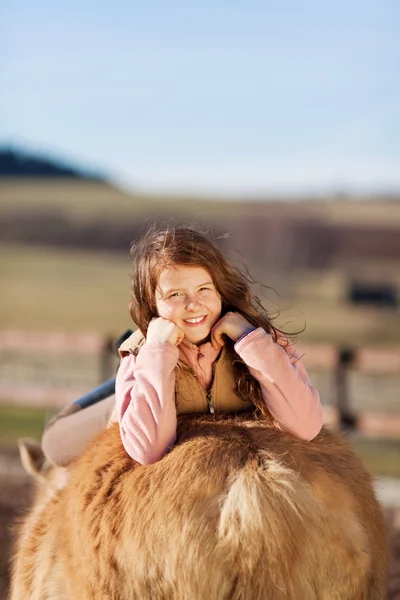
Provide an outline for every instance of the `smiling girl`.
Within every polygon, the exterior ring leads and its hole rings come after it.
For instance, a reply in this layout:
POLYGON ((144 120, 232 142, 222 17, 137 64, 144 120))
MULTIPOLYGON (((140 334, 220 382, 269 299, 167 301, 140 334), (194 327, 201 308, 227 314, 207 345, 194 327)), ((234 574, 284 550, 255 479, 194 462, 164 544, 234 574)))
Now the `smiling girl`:
POLYGON ((160 459, 174 444, 176 437, 177 415, 184 413, 233 413, 256 411, 278 428, 310 441, 319 433, 322 425, 322 411, 318 392, 313 386, 294 348, 283 334, 276 329, 256 296, 252 293, 248 278, 225 260, 221 252, 201 233, 191 228, 168 228, 161 230, 152 227, 131 249, 133 264, 130 313, 139 330, 120 346, 121 361, 116 380, 116 410, 123 444, 128 454, 141 464, 150 464, 160 459))

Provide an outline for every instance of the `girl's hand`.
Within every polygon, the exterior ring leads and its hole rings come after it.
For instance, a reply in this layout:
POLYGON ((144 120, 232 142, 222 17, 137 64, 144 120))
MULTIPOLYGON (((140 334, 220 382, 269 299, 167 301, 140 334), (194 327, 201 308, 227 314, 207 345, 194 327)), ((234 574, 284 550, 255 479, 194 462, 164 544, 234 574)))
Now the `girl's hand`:
POLYGON ((152 319, 148 327, 146 339, 147 342, 166 342, 171 344, 177 346, 181 343, 184 337, 184 332, 173 322, 162 317, 158 317, 152 319))
POLYGON ((228 312, 215 324, 211 331, 211 342, 215 349, 218 349, 225 344, 222 335, 225 334, 235 342, 244 335, 255 329, 255 328, 244 316, 239 313, 233 312, 228 312))

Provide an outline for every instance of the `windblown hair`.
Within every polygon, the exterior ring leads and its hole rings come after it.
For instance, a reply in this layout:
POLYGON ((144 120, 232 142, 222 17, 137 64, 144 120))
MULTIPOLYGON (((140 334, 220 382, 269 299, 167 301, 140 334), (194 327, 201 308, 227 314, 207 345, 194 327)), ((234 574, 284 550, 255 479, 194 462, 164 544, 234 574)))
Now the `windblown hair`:
MULTIPOLYGON (((152 318, 157 317, 156 294, 160 274, 164 269, 177 265, 201 267, 208 271, 221 298, 222 304, 221 316, 230 311, 241 313, 253 326, 262 328, 273 336, 274 341, 278 341, 278 329, 272 324, 271 319, 258 298, 252 291, 251 286, 255 282, 249 274, 231 265, 212 241, 200 231, 191 227, 176 227, 168 226, 162 229, 153 224, 141 238, 132 244, 130 254, 133 264, 131 279, 131 292, 130 315, 142 333, 146 336, 148 326, 152 318)), ((244 400, 252 400, 260 415, 270 416, 262 400, 260 386, 250 373, 247 367, 235 352, 232 340, 226 338, 225 342, 227 350, 231 356, 237 383, 236 393, 244 400)))

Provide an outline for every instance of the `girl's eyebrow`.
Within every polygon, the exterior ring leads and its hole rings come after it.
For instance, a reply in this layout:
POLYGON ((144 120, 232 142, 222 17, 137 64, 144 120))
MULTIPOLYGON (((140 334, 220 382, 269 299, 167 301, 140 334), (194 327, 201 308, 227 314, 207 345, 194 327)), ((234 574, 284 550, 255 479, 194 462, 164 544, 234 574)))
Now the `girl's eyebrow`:
MULTIPOLYGON (((170 295, 169 294, 184 290, 184 288, 182 287, 180 288, 176 288, 168 289, 163 292, 165 296, 166 295, 170 295)), ((203 283, 196 286, 198 288, 200 288, 209 285, 214 285, 212 281, 208 281, 208 282, 203 283)))

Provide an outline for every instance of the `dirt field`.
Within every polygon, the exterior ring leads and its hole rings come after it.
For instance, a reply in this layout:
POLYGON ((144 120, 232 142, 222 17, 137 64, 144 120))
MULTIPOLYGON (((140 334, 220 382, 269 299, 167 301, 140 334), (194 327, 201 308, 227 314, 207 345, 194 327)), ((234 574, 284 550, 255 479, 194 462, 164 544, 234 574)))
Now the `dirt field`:
MULTIPOLYGON (((6 600, 7 596, 10 553, 12 538, 12 527, 27 508, 32 490, 29 479, 21 467, 16 449, 12 448, 0 448, 0 538, 2 542, 0 557, 0 600, 6 600)), ((400 506, 395 509, 387 506, 385 510, 390 534, 391 560, 388 593, 388 600, 400 600, 400 506)))

